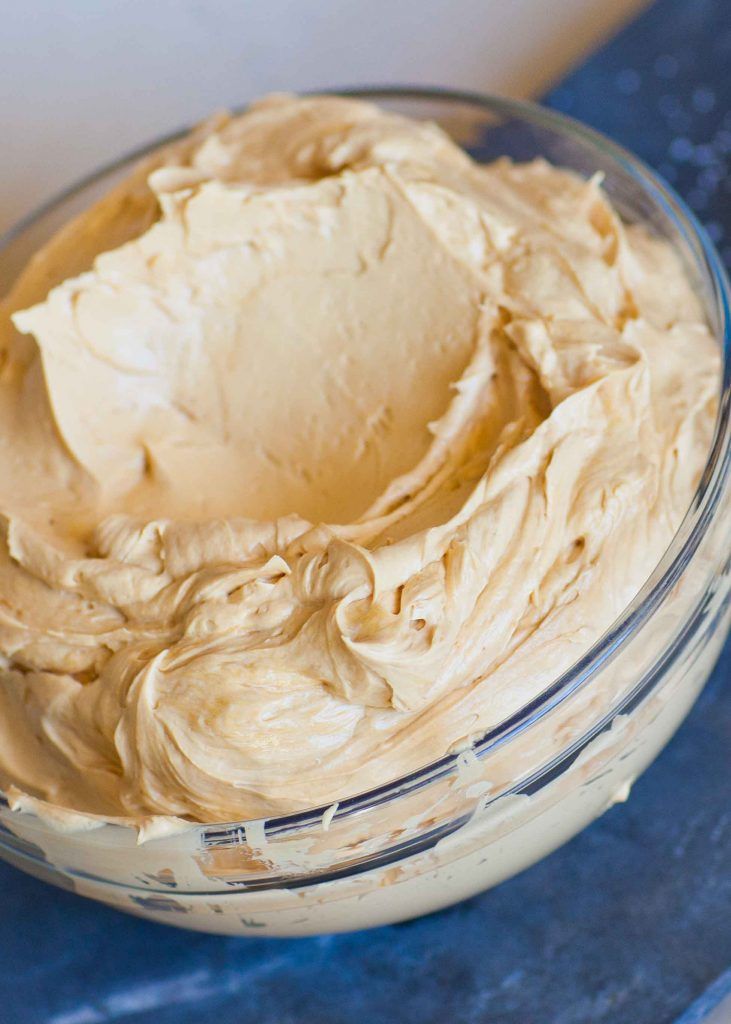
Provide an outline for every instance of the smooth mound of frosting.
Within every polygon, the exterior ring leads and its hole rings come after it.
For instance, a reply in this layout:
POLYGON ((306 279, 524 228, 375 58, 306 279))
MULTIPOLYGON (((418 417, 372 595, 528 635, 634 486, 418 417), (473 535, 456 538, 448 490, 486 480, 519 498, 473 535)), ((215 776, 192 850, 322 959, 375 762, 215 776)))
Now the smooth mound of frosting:
POLYGON ((678 261, 667 245, 619 219, 599 185, 544 163, 476 165, 439 130, 347 99, 275 96, 235 118, 220 117, 152 156, 106 198, 63 230, 31 262, 0 310, 0 784, 19 806, 28 795, 56 808, 142 823, 155 814, 210 821, 277 814, 337 800, 417 768, 496 724, 535 696, 594 642, 631 600, 663 553, 691 500, 709 448, 719 379, 718 350, 678 261))

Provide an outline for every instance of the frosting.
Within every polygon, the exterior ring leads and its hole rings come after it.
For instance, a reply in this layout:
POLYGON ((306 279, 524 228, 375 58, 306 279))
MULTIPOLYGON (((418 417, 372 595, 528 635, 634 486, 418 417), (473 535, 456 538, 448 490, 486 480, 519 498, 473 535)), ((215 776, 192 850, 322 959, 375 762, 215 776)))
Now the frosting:
POLYGON ((4 302, 0 323, 0 784, 20 807, 33 797, 51 806, 56 819, 79 812, 140 824, 156 814, 211 821, 284 813, 334 801, 411 771, 472 739, 534 698, 601 635, 641 587, 679 526, 706 461, 719 383, 719 352, 679 262, 667 244, 620 220, 595 179, 589 181, 545 163, 476 165, 438 129, 347 99, 273 96, 238 117, 221 116, 148 159, 110 195, 62 231, 34 258, 4 302))

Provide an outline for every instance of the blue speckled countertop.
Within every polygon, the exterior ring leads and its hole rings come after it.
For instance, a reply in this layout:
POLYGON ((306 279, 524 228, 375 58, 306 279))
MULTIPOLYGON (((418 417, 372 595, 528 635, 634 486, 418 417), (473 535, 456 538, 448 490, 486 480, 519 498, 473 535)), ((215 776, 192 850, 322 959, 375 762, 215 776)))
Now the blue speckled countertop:
MULTIPOLYGON (((612 810, 580 836, 535 867, 489 893, 427 918, 370 932, 305 940, 229 939, 182 932, 125 916, 44 885, 0 863, 0 1024, 240 1024, 492 1024, 693 1024, 731 1020, 718 1006, 731 987, 731 648, 727 646, 713 679, 678 736, 636 786, 631 801, 612 810)), ((661 0, 564 82, 547 100, 550 104, 607 132, 658 168, 692 204, 731 265, 731 2, 727 0, 661 0)))

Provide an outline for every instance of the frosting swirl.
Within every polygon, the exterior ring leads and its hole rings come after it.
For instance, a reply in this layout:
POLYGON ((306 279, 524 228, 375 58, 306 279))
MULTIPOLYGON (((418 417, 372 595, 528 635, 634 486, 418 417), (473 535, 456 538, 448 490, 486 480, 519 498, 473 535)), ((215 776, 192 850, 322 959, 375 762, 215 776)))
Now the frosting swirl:
POLYGON ((274 96, 235 118, 221 116, 150 158, 105 199, 64 229, 36 256, 3 304, 0 342, 0 782, 18 801, 24 793, 62 809, 139 822, 155 814, 210 821, 287 812, 338 799, 413 770, 496 724, 540 692, 595 641, 636 593, 666 548, 691 500, 709 448, 719 376, 718 350, 675 254, 641 227, 623 224, 594 179, 587 181, 544 162, 476 164, 433 125, 408 121, 351 99, 274 96))

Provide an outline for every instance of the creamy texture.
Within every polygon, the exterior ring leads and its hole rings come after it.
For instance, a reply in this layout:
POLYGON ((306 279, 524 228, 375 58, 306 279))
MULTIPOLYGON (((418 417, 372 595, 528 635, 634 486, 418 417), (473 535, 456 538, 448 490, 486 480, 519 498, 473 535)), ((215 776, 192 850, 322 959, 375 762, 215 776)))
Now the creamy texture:
POLYGON ((534 697, 596 640, 639 589, 664 551, 690 502, 709 448, 719 376, 717 348, 674 253, 640 227, 622 225, 599 186, 541 162, 477 166, 439 130, 345 99, 271 97, 236 119, 220 118, 154 156, 113 194, 63 231, 32 261, 3 306, 0 368, 0 783, 20 805, 24 793, 65 809, 143 823, 158 814, 208 821, 273 814, 330 802, 415 769, 499 722, 534 697))

